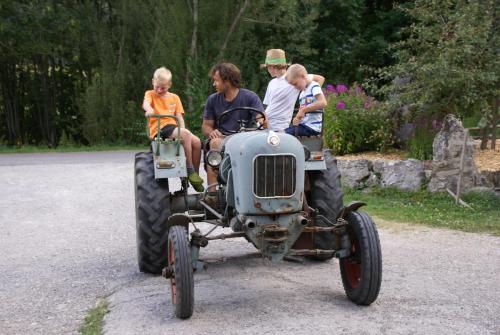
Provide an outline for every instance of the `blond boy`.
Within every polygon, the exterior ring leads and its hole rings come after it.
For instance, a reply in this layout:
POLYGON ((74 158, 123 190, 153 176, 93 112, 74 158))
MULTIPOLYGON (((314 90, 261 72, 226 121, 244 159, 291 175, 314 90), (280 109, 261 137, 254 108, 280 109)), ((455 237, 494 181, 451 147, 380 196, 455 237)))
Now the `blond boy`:
POLYGON ((299 111, 293 119, 292 122, 293 126, 286 128, 285 132, 292 135, 303 136, 312 136, 321 134, 322 124, 322 110, 327 104, 319 83, 310 78, 305 67, 299 64, 292 64, 287 71, 285 77, 289 84, 301 91, 299 97, 299 111), (310 112, 317 112, 315 113, 306 114, 310 112))
MULTIPOLYGON (((201 156, 201 142, 199 138, 186 129, 183 116, 184 112, 182 104, 179 97, 175 94, 168 91, 172 85, 172 75, 170 71, 164 67, 155 70, 152 81, 153 86, 153 90, 146 90, 142 107, 145 112, 145 116, 149 118, 150 139, 157 137, 158 122, 157 118, 151 116, 160 114, 165 115, 175 115, 178 119, 180 131, 180 136, 183 141, 183 145, 186 157, 188 180, 196 191, 200 192, 204 191, 203 180, 198 174, 201 156)), ((176 139, 179 133, 175 119, 171 118, 160 118, 160 136, 164 139, 176 139)))

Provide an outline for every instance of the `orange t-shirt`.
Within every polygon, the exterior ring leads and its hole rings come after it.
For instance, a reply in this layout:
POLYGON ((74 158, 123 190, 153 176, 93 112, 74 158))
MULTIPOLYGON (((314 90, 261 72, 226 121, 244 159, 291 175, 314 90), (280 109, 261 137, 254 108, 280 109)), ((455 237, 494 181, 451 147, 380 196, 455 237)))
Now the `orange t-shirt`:
MULTIPOLYGON (((182 104, 179 97, 175 93, 167 92, 165 97, 161 97, 153 90, 149 90, 145 92, 144 101, 148 102, 154 110, 155 114, 159 114, 172 115, 179 114, 184 115, 184 110, 182 104)), ((149 118, 150 138, 153 138, 156 134, 158 130, 158 118, 149 118)), ((160 118, 160 129, 170 124, 175 125, 177 124, 175 119, 171 118, 160 118)))

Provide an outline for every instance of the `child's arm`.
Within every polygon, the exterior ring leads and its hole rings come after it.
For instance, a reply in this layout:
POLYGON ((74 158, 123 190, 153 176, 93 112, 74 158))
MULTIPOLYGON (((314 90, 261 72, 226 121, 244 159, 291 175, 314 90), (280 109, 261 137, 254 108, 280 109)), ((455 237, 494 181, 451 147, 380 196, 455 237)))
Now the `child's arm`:
POLYGON ((312 81, 314 81, 318 82, 319 85, 322 86, 325 80, 326 79, 322 76, 317 74, 308 74, 308 78, 312 81))
POLYGON ((145 112, 145 116, 148 117, 154 115, 155 113, 154 109, 151 107, 150 103, 146 100, 144 100, 142 106, 142 107, 145 112))
POLYGON ((317 74, 313 74, 313 81, 314 81, 318 82, 320 86, 322 86, 325 80, 326 79, 322 76, 317 74))
POLYGON ((326 99, 322 93, 320 93, 315 95, 316 100, 315 102, 300 109, 299 110, 293 120, 293 124, 295 125, 299 125, 301 120, 302 120, 307 112, 309 112, 319 110, 325 107, 326 107, 327 103, 326 99))

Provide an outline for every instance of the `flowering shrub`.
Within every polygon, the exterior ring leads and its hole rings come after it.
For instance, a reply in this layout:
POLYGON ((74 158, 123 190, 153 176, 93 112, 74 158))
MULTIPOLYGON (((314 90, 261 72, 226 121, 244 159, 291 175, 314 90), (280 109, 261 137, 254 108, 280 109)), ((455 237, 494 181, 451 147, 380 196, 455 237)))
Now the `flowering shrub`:
POLYGON ((324 116, 324 137, 326 145, 332 149, 335 154, 344 154, 370 150, 375 150, 382 151, 392 144, 392 133, 391 124, 388 114, 385 110, 383 105, 367 95, 359 85, 355 85, 350 88, 342 84, 335 85, 327 85, 324 93, 328 102, 324 116))

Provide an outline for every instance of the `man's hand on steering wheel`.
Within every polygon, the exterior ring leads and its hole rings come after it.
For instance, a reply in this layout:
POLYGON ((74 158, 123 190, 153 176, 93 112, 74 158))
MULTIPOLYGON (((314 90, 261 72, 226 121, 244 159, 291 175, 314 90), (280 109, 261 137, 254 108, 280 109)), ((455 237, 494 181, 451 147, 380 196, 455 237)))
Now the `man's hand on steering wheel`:
POLYGON ((219 137, 224 137, 224 136, 218 129, 214 129, 214 130, 210 132, 209 137, 210 139, 221 138, 219 137))
POLYGON ((244 131, 258 130, 262 130, 267 123, 266 116, 263 111, 250 107, 237 107, 228 110, 222 113, 219 118, 219 129, 223 135, 228 135, 238 133, 244 131), (222 121, 226 118, 232 113, 236 112, 238 110, 238 117, 235 121, 238 127, 236 130, 232 129, 228 129, 224 128, 222 121), (246 112, 249 117, 250 118, 244 119, 241 118, 241 112, 246 112), (257 127, 249 127, 250 123, 257 127), (263 119, 263 122, 260 121, 263 119))

